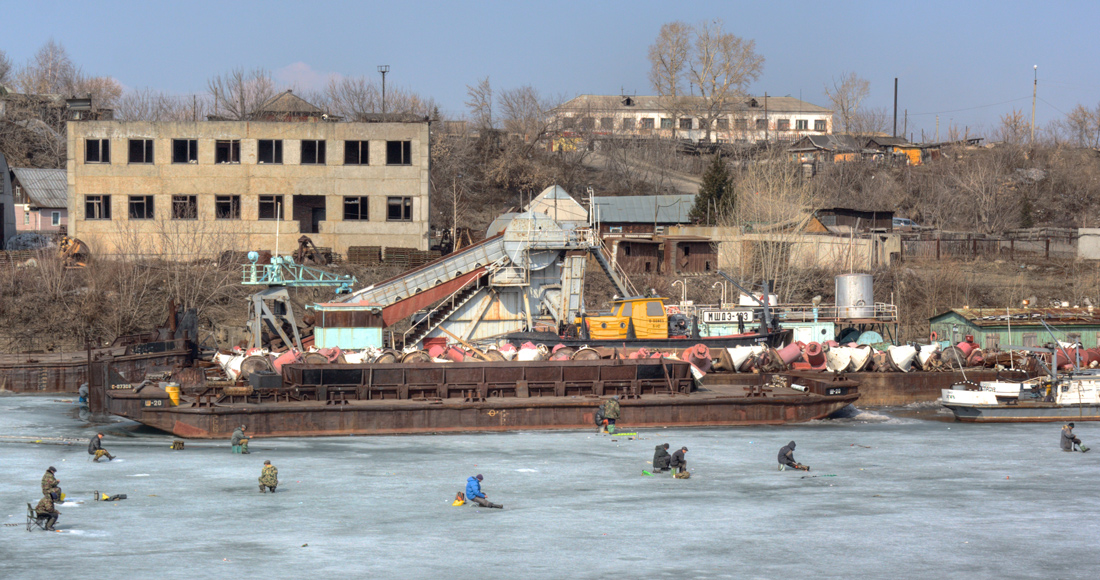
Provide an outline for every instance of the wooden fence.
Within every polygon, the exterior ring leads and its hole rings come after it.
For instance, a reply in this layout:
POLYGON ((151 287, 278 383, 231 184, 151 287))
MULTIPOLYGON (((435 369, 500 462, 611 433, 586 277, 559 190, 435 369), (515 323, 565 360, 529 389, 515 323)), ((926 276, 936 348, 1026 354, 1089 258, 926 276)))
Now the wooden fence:
POLYGON ((975 238, 943 238, 920 240, 902 240, 902 259, 940 260, 945 259, 998 259, 1009 260, 1042 258, 1047 259, 1073 259, 1077 257, 1077 239, 1068 237, 1048 237, 1037 239, 975 238))

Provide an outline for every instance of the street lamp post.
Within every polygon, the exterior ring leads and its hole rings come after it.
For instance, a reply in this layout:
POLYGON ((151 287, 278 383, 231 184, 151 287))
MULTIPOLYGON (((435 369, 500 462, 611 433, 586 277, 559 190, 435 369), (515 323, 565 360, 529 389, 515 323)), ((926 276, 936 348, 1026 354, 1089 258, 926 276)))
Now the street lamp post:
POLYGON ((1032 147, 1034 144, 1035 120, 1036 99, 1037 93, 1037 65, 1034 65, 1033 102, 1032 112, 1031 117, 1030 140, 1032 147))
POLYGON ((390 71, 390 65, 379 65, 377 68, 378 72, 380 72, 382 76, 382 113, 385 114, 386 112, 385 85, 385 78, 386 74, 390 71))

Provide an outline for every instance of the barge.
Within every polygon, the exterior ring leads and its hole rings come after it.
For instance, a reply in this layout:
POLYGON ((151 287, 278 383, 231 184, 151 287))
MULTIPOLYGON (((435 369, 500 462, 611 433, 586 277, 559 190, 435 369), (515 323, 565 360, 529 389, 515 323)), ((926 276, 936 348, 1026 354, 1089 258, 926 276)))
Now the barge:
POLYGON ((840 376, 822 380, 801 377, 764 383, 763 375, 755 385, 725 385, 697 388, 688 362, 665 359, 629 359, 609 361, 468 362, 444 364, 383 364, 285 365, 281 377, 255 375, 248 385, 207 383, 203 386, 183 387, 179 395, 155 383, 130 384, 104 366, 92 379, 91 411, 116 415, 186 438, 225 439, 241 424, 255 437, 407 434, 595 428, 594 415, 601 402, 612 395, 620 396, 622 428, 776 425, 824 418, 859 399, 858 384, 840 376))

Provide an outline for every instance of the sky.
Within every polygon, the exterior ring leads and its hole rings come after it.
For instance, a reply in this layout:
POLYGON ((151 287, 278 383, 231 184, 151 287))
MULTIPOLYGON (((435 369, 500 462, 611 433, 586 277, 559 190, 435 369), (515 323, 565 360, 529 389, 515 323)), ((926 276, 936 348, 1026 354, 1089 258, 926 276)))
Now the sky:
POLYGON ((531 85, 544 95, 570 98, 579 94, 654 94, 648 79, 647 50, 664 22, 721 20, 726 31, 752 40, 766 60, 762 77, 749 88, 750 94, 789 95, 827 107, 824 86, 850 70, 872 82, 866 107, 892 109, 893 79, 899 78, 898 132, 905 126, 919 141, 921 129, 932 139, 938 114, 941 136, 949 125, 987 133, 1015 108, 1030 118, 1034 75, 1038 73, 1037 127, 1061 118, 1079 103, 1096 109, 1100 101, 1100 51, 1095 50, 1095 28, 1100 19, 1100 2, 973 1, 875 2, 602 1, 511 2, 278 1, 98 2, 90 9, 87 2, 0 0, 5 22, 0 47, 18 67, 51 38, 65 46, 73 60, 88 74, 112 76, 128 89, 150 88, 184 96, 205 91, 207 78, 240 67, 269 69, 283 85, 319 89, 331 76, 379 76, 377 65, 391 66, 386 82, 435 99, 447 116, 464 115, 467 86, 488 75, 495 90, 531 85))

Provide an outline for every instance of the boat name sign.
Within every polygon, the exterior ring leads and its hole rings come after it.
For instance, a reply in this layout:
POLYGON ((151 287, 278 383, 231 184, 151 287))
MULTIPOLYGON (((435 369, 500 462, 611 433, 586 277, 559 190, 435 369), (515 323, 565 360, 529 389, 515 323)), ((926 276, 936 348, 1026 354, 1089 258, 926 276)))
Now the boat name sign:
POLYGON ((753 322, 753 312, 750 310, 724 310, 720 311, 703 311, 703 323, 724 323, 737 322, 740 314, 742 322, 749 323, 753 322))

